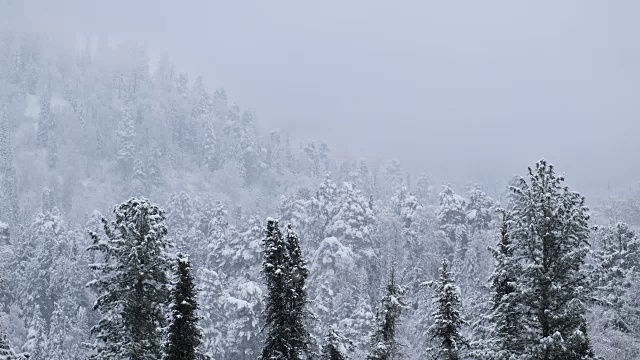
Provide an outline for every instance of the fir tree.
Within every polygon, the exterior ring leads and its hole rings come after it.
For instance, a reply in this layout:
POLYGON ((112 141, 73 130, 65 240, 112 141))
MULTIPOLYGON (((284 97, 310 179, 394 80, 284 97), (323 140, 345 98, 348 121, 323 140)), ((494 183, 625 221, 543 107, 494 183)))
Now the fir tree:
MULTIPOLYGON (((6 104, 2 101, 0 104, 0 172, 1 176, 0 191, 1 199, 5 205, 2 212, 4 219, 9 220, 14 224, 16 223, 19 209, 16 171, 13 159, 13 148, 9 131, 9 126, 7 114, 6 104)), ((5 100, 0 98, 0 101, 5 100)))
POLYGON ((26 65, 27 67, 25 71, 25 86, 28 94, 35 95, 37 87, 38 81, 38 72, 37 65, 34 60, 31 54, 28 61, 26 65))
POLYGON ((17 250, 17 258, 18 262, 14 278, 18 295, 25 313, 29 317, 35 316, 33 311, 37 310, 47 330, 54 310, 54 304, 60 297, 64 286, 63 281, 66 274, 58 274, 53 270, 66 261, 67 254, 66 249, 67 245, 66 232, 62 219, 48 211, 37 215, 34 220, 25 231, 20 246, 17 250))
POLYGON ((64 311, 66 310, 60 302, 56 302, 54 305, 54 311, 52 315, 48 338, 49 340, 49 345, 47 351, 50 360, 65 360, 66 345, 67 334, 70 330, 70 319, 66 316, 64 311))
POLYGON ((589 216, 584 197, 563 185, 564 178, 555 174, 554 167, 541 159, 529 172, 528 181, 521 178, 516 186, 511 188, 515 196, 511 215, 512 225, 510 235, 513 242, 514 254, 521 268, 518 282, 522 289, 520 303, 524 311, 520 319, 525 330, 523 336, 525 355, 542 360, 580 360, 594 357, 586 330, 586 307, 588 296, 588 285, 584 265, 589 248, 588 240, 590 231, 587 223, 589 216))
POLYGON ((305 354, 309 352, 309 346, 310 338, 305 326, 306 318, 307 295, 306 280, 309 274, 300 246, 299 238, 293 229, 292 225, 288 223, 286 234, 286 244, 289 263, 287 269, 289 276, 288 280, 290 291, 289 307, 290 345, 293 351, 289 359, 302 359, 305 354))
POLYGON ((203 165, 212 171, 218 169, 219 163, 217 151, 216 136, 213 124, 211 122, 207 122, 205 125, 204 143, 203 150, 203 165))
POLYGON ((287 226, 286 239, 280 231, 276 220, 271 219, 267 220, 267 233, 263 245, 265 251, 264 255, 263 270, 267 285, 267 296, 265 308, 267 335, 260 359, 283 359, 294 360, 303 359, 309 352, 309 345, 310 339, 305 327, 306 313, 306 293, 305 282, 308 274, 305 261, 302 255, 298 238, 291 226, 287 226))
POLYGON ((211 97, 208 93, 204 85, 203 78, 199 75, 194 82, 191 92, 191 96, 192 102, 191 106, 192 112, 191 116, 195 119, 208 119, 210 115, 213 111, 213 101, 211 97))
POLYGON ((226 121, 226 117, 228 112, 228 104, 226 92, 223 88, 220 88, 215 91, 213 98, 213 109, 217 122, 222 123, 226 121))
POLYGON ((513 246, 509 234, 509 221, 508 214, 502 210, 502 219, 499 238, 496 248, 491 249, 495 262, 495 268, 490 277, 491 293, 491 312, 488 318, 491 324, 491 338, 488 342, 488 350, 494 360, 510 360, 522 353, 522 323, 517 284, 520 270, 515 258, 513 246))
POLYGON ((134 142, 136 135, 133 112, 128 104, 122 108, 121 117, 118 123, 117 132, 117 160, 124 174, 129 174, 133 165, 133 162, 135 154, 135 144, 134 142))
POLYGON ((367 360, 391 360, 400 358, 400 343, 396 337, 402 311, 404 305, 402 301, 404 290, 396 283, 393 269, 386 287, 386 293, 383 297, 379 308, 376 314, 376 318, 371 339, 371 346, 369 355, 367 356, 367 360))
POLYGON ((479 185, 475 184, 470 187, 467 196, 468 200, 466 204, 466 213, 469 235, 472 236, 477 235, 478 231, 489 230, 491 227, 491 222, 492 222, 495 209, 495 201, 482 190, 479 185))
POLYGON ((291 348, 289 342, 290 333, 289 328, 289 306, 287 299, 289 294, 288 281, 288 270, 289 260, 285 240, 279 229, 277 220, 267 219, 266 237, 263 241, 264 252, 263 271, 267 287, 267 295, 265 303, 265 327, 267 332, 260 360, 274 360, 289 359, 291 348))
POLYGON ((459 260, 463 260, 469 245, 469 240, 467 224, 466 202, 465 199, 455 193, 449 185, 445 185, 440 195, 440 204, 436 211, 436 216, 439 222, 440 230, 444 236, 445 242, 442 250, 444 254, 451 258, 454 253, 459 260))
POLYGON ((0 171, 4 173, 8 170, 13 168, 13 150, 9 130, 9 126, 6 106, 2 98, 0 98, 0 171))
POLYGON ((166 238, 167 232, 163 210, 145 199, 132 198, 114 208, 115 220, 110 224, 102 218, 105 239, 94 232, 90 232, 93 242, 89 250, 101 252, 105 261, 90 265, 97 277, 88 284, 99 292, 93 309, 100 311, 102 317, 92 330, 98 341, 93 359, 129 358, 137 360, 161 358, 162 352, 163 327, 166 321, 165 316, 170 298, 167 275, 170 269, 170 263, 166 251, 170 244, 166 238))
POLYGON ((347 350, 344 343, 350 344, 347 339, 345 339, 339 335, 334 327, 331 327, 328 332, 325 338, 325 343, 322 349, 320 357, 321 360, 346 360, 349 358, 347 354, 347 350))
POLYGON ((197 349, 201 342, 202 334, 198 324, 199 319, 197 315, 198 306, 196 298, 197 296, 197 291, 192 273, 192 268, 189 259, 180 255, 177 260, 177 282, 173 291, 172 320, 168 330, 168 342, 165 357, 166 360, 196 360, 198 354, 197 349))
POLYGON ((59 158, 58 157, 58 140, 56 126, 55 122, 52 119, 47 143, 45 148, 46 150, 46 158, 49 169, 53 169, 57 166, 59 158))
POLYGON ((53 123, 51 107, 51 94, 50 85, 48 85, 43 95, 40 100, 40 114, 37 128, 36 141, 38 147, 43 148, 47 148, 51 131, 53 123))
POLYGON ((439 343, 438 347, 430 349, 435 355, 435 359, 452 360, 462 359, 460 353, 462 349, 468 346, 467 340, 461 335, 460 331, 465 322, 460 313, 461 301, 458 288, 453 282, 453 278, 448 268, 449 264, 447 260, 443 259, 441 264, 439 281, 435 285, 435 293, 432 299, 435 310, 432 315, 434 319, 433 325, 429 328, 428 332, 432 340, 436 339, 439 343))
POLYGON ((148 179, 150 184, 159 188, 164 185, 164 180, 163 175, 161 169, 161 164, 162 152, 160 146, 154 143, 150 148, 150 152, 148 160, 148 167, 147 165, 148 173, 148 179))
POLYGON ((22 350, 28 353, 31 359, 38 360, 43 360, 47 359, 48 347, 48 339, 46 335, 45 325, 40 313, 39 307, 36 305, 33 315, 28 322, 27 340, 22 347, 22 350))
POLYGON ((131 180, 128 185, 132 196, 141 196, 145 195, 147 187, 147 178, 145 170, 144 163, 140 159, 136 158, 133 163, 133 172, 131 178, 131 180))
POLYGON ((611 226, 602 227, 597 230, 597 237, 600 247, 595 254, 597 265, 594 275, 596 288, 596 296, 598 301, 607 311, 607 322, 620 331, 630 333, 640 330, 640 311, 638 307, 640 299, 634 299, 633 286, 638 282, 640 274, 640 241, 633 230, 625 223, 618 223, 611 226))

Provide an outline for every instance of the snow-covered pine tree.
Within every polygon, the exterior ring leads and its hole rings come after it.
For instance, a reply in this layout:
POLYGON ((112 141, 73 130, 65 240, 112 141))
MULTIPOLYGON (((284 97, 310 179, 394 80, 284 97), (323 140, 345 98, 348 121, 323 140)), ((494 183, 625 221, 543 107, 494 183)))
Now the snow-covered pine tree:
POLYGON ((319 156, 318 151, 316 147, 315 141, 312 140, 305 146, 304 151, 308 158, 309 166, 309 175, 316 177, 320 176, 319 169, 319 156))
POLYGON ((163 174, 161 168, 162 151, 160 146, 154 143, 150 146, 148 159, 147 166, 147 172, 149 184, 154 186, 160 188, 164 185, 164 181, 163 174))
POLYGON ((100 311, 102 317, 92 330, 98 341, 92 359, 128 358, 133 359, 157 359, 162 356, 164 331, 167 309, 170 299, 168 276, 171 267, 167 250, 170 244, 166 237, 167 233, 164 212, 161 208, 145 199, 132 198, 114 208, 115 219, 110 225, 104 217, 102 221, 106 239, 94 232, 90 233, 94 243, 88 249, 102 253, 104 261, 90 265, 95 273, 95 279, 88 284, 99 293, 93 309, 100 311))
POLYGON ((131 196, 136 197, 140 197, 148 194, 147 193, 148 186, 147 177, 144 164, 139 158, 136 158, 133 163, 133 170, 130 182, 126 183, 127 189, 131 196))
POLYGON ((172 316, 170 324, 168 328, 168 341, 164 359, 169 360, 196 360, 198 357, 198 347, 201 343, 202 335, 201 329, 198 325, 199 318, 197 314, 198 309, 197 298, 197 291, 190 261, 187 256, 178 255, 177 259, 176 270, 177 282, 172 290, 173 294, 173 299, 171 307, 172 316))
POLYGON ((222 88, 217 88, 213 96, 213 109, 216 120, 219 123, 224 123, 225 120, 228 113, 228 103, 226 91, 222 88))
POLYGON ((450 259, 454 255, 461 260, 465 258, 469 240, 467 224, 466 203, 465 199, 455 193, 449 185, 444 185, 440 197, 440 204, 436 211, 436 216, 439 222, 440 229, 443 235, 445 243, 441 245, 443 255, 445 255, 450 259))
POLYGON ((25 87, 28 94, 35 95, 38 83, 38 70, 37 66, 38 66, 33 58, 33 55, 30 55, 27 64, 26 62, 25 77, 25 87))
POLYGON ((15 224, 17 220, 18 211, 17 180, 13 157, 13 148, 9 131, 9 126, 6 102, 5 97, 0 97, 0 174, 2 177, 0 192, 1 199, 5 205, 2 210, 3 219, 8 220, 15 224))
POLYGON ((453 360, 457 360, 462 359, 460 352, 469 345, 467 341, 460 333, 462 327, 465 323, 465 321, 460 313, 460 309, 462 304, 459 293, 458 287, 454 284, 452 275, 449 271, 449 262, 444 258, 441 263, 439 279, 434 285, 435 291, 432 299, 435 310, 432 315, 434 319, 434 324, 427 330, 431 341, 435 340, 439 343, 437 347, 428 349, 434 354, 434 359, 453 360))
POLYGON ((25 360, 29 359, 29 354, 16 354, 10 346, 6 333, 4 331, 0 331, 0 360, 25 360))
POLYGON ((330 169, 330 150, 328 144, 324 141, 323 140, 320 144, 318 151, 319 162, 320 170, 323 173, 327 173, 330 169))
POLYGON ((118 163, 123 174, 129 175, 132 168, 135 155, 135 142, 134 142, 136 135, 133 110, 128 102, 122 107, 116 133, 117 137, 116 146, 117 144, 117 157, 118 163))
POLYGON ((522 353, 523 348, 522 335, 521 306, 519 302, 518 276, 520 272, 519 266, 514 256, 514 250, 509 234, 509 216, 505 211, 501 211, 502 217, 498 242, 495 248, 491 249, 494 259, 495 267, 490 277, 491 297, 491 311, 486 318, 490 324, 490 339, 484 341, 485 345, 483 350, 487 351, 491 359, 500 360, 510 360, 516 358, 522 353))
POLYGON ((195 119, 209 119, 209 118, 213 111, 213 100, 206 90, 202 76, 198 76, 195 80, 192 87, 191 92, 191 116, 195 119))
POLYGON ((211 121, 206 121, 205 126, 204 140, 203 153, 203 165, 212 171, 217 170, 220 164, 218 151, 217 139, 215 132, 214 125, 211 121))
POLYGON ((369 293, 370 304, 374 304, 378 301, 380 286, 383 282, 381 267, 380 244, 371 235, 377 220, 372 203, 351 183, 345 182, 338 192, 337 202, 333 206, 334 213, 326 229, 326 235, 336 237, 345 245, 352 248, 357 262, 366 275, 367 282, 365 290, 369 293))
POLYGON ((431 177, 427 174, 423 173, 418 178, 416 182, 415 189, 412 189, 422 204, 431 205, 437 201, 437 197, 435 193, 431 177))
POLYGON ((366 360, 388 360, 399 359, 401 356, 400 349, 401 345, 399 341, 396 337, 397 331, 400 324, 400 319, 404 305, 402 299, 404 291, 402 287, 396 283, 394 271, 392 269, 386 288, 386 292, 376 313, 376 318, 372 334, 370 346, 370 352, 366 360))
POLYGON ((349 340, 345 339, 339 334, 337 332, 335 328, 331 327, 328 332, 325 338, 325 342, 322 348, 322 351, 320 355, 320 360, 345 360, 349 359, 348 352, 348 348, 350 344, 349 340))
POLYGON ((54 308, 54 304, 59 298, 63 289, 61 278, 53 270, 61 263, 67 261, 67 256, 65 252, 66 242, 66 232, 63 219, 47 211, 37 215, 33 221, 23 234, 23 238, 16 250, 17 267, 14 273, 13 281, 20 304, 27 318, 33 317, 36 307, 43 322, 43 329, 47 331, 54 308))
POLYGON ((38 305, 36 305, 31 318, 27 324, 27 339, 22 348, 23 351, 29 354, 31 359, 38 360, 43 360, 47 359, 49 344, 48 338, 47 336, 44 321, 42 318, 38 305))
POLYGON ((4 201, 7 213, 6 214, 6 219, 16 225, 20 218, 18 192, 18 177, 15 168, 10 168, 4 175, 0 184, 1 188, 2 200, 4 201))
POLYGON ((588 286, 584 263, 589 250, 588 240, 590 231, 587 223, 589 216, 584 197, 563 185, 564 177, 555 175, 555 168, 544 160, 539 160, 533 168, 529 168, 528 181, 521 177, 517 186, 510 188, 515 196, 510 216, 511 220, 510 236, 513 242, 514 255, 518 260, 521 269, 518 283, 522 288, 520 302, 524 311, 520 319, 523 324, 524 355, 541 360, 581 360, 594 358, 587 332, 585 315, 587 304, 588 286))
POLYGON ((48 338, 49 342, 47 351, 48 359, 51 360, 66 360, 66 343, 67 335, 70 330, 71 324, 69 317, 65 314, 65 310, 70 310, 59 302, 54 303, 54 311, 51 318, 51 325, 50 325, 48 338))
POLYGON ((198 302, 201 306, 201 312, 202 316, 201 323, 203 330, 202 348, 204 352, 221 357, 224 357, 226 349, 224 342, 226 339, 221 325, 225 325, 220 319, 224 319, 225 313, 223 310, 222 298, 225 294, 225 284, 221 281, 221 277, 217 272, 201 266, 197 272, 197 280, 199 285, 198 302))
POLYGON ((0 97, 0 171, 5 172, 9 169, 13 167, 13 149, 11 144, 11 140, 9 132, 9 126, 7 110, 5 102, 7 100, 3 97, 0 97))
POLYGON ((328 234, 328 227, 332 222, 332 218, 337 214, 340 203, 340 197, 337 184, 333 180, 330 174, 325 174, 325 176, 311 200, 308 204, 303 204, 302 219, 298 219, 302 226, 306 227, 305 238, 314 250, 318 245, 328 234))
POLYGON ((267 285, 267 295, 265 308, 267 333, 261 359, 286 359, 293 360, 304 359, 309 355, 310 347, 310 337, 306 327, 307 315, 306 304, 307 306, 306 280, 308 273, 305 260, 302 253, 298 236, 289 223, 284 236, 279 229, 277 220, 267 219, 267 235, 263 243, 264 251, 263 272, 267 285))
POLYGON ((291 348, 289 343, 290 333, 288 313, 290 309, 288 299, 289 286, 288 281, 288 266, 290 262, 284 237, 279 229, 278 221, 270 218, 267 222, 266 236, 263 241, 264 254, 263 267, 263 272, 266 283, 267 291, 265 303, 265 322, 266 337, 260 360, 274 360, 289 359, 291 348))
POLYGON ((599 248, 595 254, 597 265, 595 272, 596 297, 606 311, 608 319, 604 319, 620 331, 630 333, 640 331, 640 299, 635 299, 633 293, 640 276, 640 241, 628 224, 619 222, 611 226, 602 227, 597 230, 597 238, 599 242, 599 248))
POLYGON ((480 231, 491 229, 491 225, 494 215, 496 202, 483 191, 477 183, 470 186, 467 193, 466 213, 469 235, 471 238, 480 231))
POLYGON ((57 166, 58 162, 58 131, 56 121, 56 117, 52 115, 50 117, 49 132, 47 142, 45 147, 46 151, 46 158, 49 169, 53 169, 57 166))
POLYGON ((288 323, 290 327, 289 342, 292 352, 288 358, 291 359, 303 359, 305 355, 309 353, 310 338, 309 333, 306 328, 307 318, 307 293, 306 282, 309 272, 307 268, 306 261, 303 256, 299 238, 291 224, 288 224, 286 231, 286 244, 289 263, 287 267, 290 298, 289 301, 289 319, 288 323))
POLYGON ((39 148, 47 148, 51 131, 53 123, 51 107, 51 93, 50 84, 49 84, 40 99, 40 114, 38 123, 37 127, 36 142, 39 148))

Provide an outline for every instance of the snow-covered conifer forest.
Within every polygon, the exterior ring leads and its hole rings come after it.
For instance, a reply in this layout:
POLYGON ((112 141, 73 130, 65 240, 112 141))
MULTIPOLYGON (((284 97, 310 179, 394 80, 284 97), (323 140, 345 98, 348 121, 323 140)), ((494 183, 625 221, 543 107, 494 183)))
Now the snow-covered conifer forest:
POLYGON ((434 359, 545 360, 640 360, 640 192, 634 189, 586 197, 547 160, 521 164, 519 175, 496 184, 469 183, 464 179, 444 179, 435 174, 413 174, 394 158, 376 160, 335 153, 331 141, 313 141, 290 134, 287 129, 259 130, 258 115, 231 95, 195 74, 183 72, 168 53, 152 61, 145 43, 86 36, 62 41, 62 35, 35 30, 1 28, 0 51, 0 359, 64 360, 79 359, 255 360, 342 359, 363 360, 434 359))

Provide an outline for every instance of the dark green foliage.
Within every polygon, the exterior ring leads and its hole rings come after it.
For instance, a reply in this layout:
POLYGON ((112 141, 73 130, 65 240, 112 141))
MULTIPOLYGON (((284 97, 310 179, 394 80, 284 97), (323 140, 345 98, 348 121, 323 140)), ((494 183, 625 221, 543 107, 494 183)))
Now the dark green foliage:
POLYGON ((322 349, 322 352, 320 356, 320 360, 347 360, 348 356, 343 352, 345 351, 344 344, 347 340, 343 338, 338 334, 334 328, 331 328, 328 333, 325 339, 325 343, 322 349))
POLYGON ((371 340, 371 346, 370 353, 367 358, 369 360, 387 360, 398 359, 400 356, 400 345, 396 336, 403 307, 402 298, 404 291, 395 281, 395 276, 393 270, 386 287, 386 293, 382 300, 376 315, 376 319, 371 340))
POLYGON ((297 354, 292 354, 293 358, 302 358, 308 351, 309 339, 309 335, 305 326, 307 298, 306 282, 309 272, 306 266, 306 262, 302 254, 299 238, 293 229, 291 223, 287 227, 286 235, 289 264, 288 267, 290 290, 291 297, 289 301, 290 311, 289 309, 290 318, 289 323, 291 327, 290 342, 292 349, 297 354))
POLYGON ((522 335, 522 325, 517 283, 519 268, 515 260, 513 248, 509 233, 509 217, 506 212, 502 212, 502 218, 499 241, 495 249, 491 249, 495 262, 495 268, 490 278, 491 284, 491 303, 492 307, 489 319, 492 326, 491 331, 492 338, 486 343, 493 359, 509 360, 513 356, 521 353, 523 348, 522 335))
POLYGON ((102 218, 106 239, 101 238, 98 234, 91 232, 93 243, 88 249, 102 253, 105 262, 90 265, 97 275, 89 285, 95 288, 99 294, 93 309, 100 311, 102 316, 97 325, 92 328, 92 332, 99 341, 93 359, 126 358, 136 360, 159 359, 162 355, 162 341, 164 334, 162 330, 166 324, 166 314, 170 296, 167 275, 170 270, 170 264, 166 250, 169 246, 163 210, 145 199, 133 198, 115 208, 115 221, 110 225, 102 218))
POLYGON ((165 360, 196 360, 198 355, 197 349, 201 342, 202 335, 201 330, 198 326, 198 322, 199 318, 197 314, 198 306, 196 299, 197 295, 197 291, 194 279, 192 273, 192 267, 188 257, 184 257, 179 255, 177 261, 176 269, 177 283, 173 289, 172 320, 168 330, 168 342, 165 356, 165 360))
POLYGON ((286 359, 290 349, 288 341, 289 335, 287 293, 288 289, 287 278, 287 271, 289 260, 285 242, 283 236, 278 227, 278 222, 270 218, 267 222, 266 236, 263 242, 264 254, 263 271, 267 287, 267 293, 265 309, 267 335, 261 356, 261 360, 281 359, 286 359))
POLYGON ((525 342, 524 355, 541 360, 579 360, 593 357, 586 331, 586 306, 588 298, 588 285, 584 264, 589 248, 587 241, 590 231, 587 221, 589 217, 584 197, 563 185, 564 178, 555 174, 554 167, 541 159, 529 173, 528 180, 520 179, 517 186, 511 188, 514 194, 510 228, 510 235, 513 242, 514 255, 517 259, 520 267, 518 283, 522 290, 519 302, 524 309, 520 318, 526 331, 521 339, 525 342))
POLYGON ((275 359, 285 359, 292 360, 304 358, 308 351, 309 337, 304 325, 306 312, 306 292, 305 283, 308 272, 300 250, 298 237, 289 225, 285 239, 280 231, 276 220, 268 219, 266 236, 263 242, 264 253, 263 272, 267 287, 267 296, 265 302, 266 337, 260 360, 275 359))
POLYGON ((599 248, 595 255, 597 262, 594 272, 594 279, 597 302, 606 309, 606 320, 609 325, 624 333, 633 333, 640 330, 640 313, 638 309, 638 300, 634 294, 634 286, 638 281, 640 273, 640 241, 633 230, 625 223, 619 223, 597 229, 597 236, 599 248))
POLYGON ((443 259, 441 264, 439 281, 435 285, 435 293, 433 297, 433 304, 436 310, 433 312, 434 323, 428 330, 432 340, 436 339, 439 343, 438 347, 430 350, 435 354, 435 359, 457 360, 461 359, 460 351, 469 345, 467 341, 461 334, 460 331, 465 322, 460 314, 461 302, 458 288, 454 285, 452 274, 448 271, 449 264, 447 260, 443 259))

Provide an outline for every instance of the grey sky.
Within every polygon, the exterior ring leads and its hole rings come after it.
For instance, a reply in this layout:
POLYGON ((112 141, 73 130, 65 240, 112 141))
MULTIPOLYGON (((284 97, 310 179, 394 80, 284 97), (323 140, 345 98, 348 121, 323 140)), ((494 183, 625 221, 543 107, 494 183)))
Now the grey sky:
POLYGON ((368 0, 334 1, 122 1, 31 1, 27 4, 33 23, 44 21, 63 22, 66 30, 94 33, 108 33, 118 37, 145 40, 155 51, 167 50, 178 66, 194 74, 202 74, 212 87, 225 86, 232 100, 255 109, 262 126, 288 129, 295 136, 327 140, 341 151, 374 157, 397 157, 409 170, 431 172, 441 179, 505 180, 543 156, 569 175, 571 182, 586 188, 605 187, 608 179, 616 186, 626 186, 640 179, 640 162, 635 158, 640 152, 640 22, 640 2, 633 0, 601 1, 374 1, 368 0))

